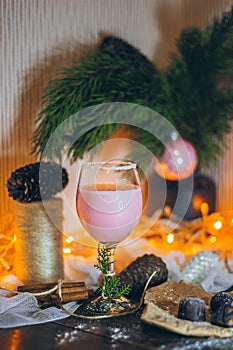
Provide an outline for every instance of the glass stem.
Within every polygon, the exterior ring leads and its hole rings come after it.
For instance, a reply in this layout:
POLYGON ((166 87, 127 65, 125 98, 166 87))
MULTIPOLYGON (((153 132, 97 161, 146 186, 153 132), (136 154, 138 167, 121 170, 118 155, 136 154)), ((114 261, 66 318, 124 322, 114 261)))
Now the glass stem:
POLYGON ((115 257, 115 254, 116 244, 111 244, 111 246, 108 245, 108 243, 105 247, 108 249, 110 254, 109 255, 109 267, 108 271, 107 276, 112 277, 115 275, 115 269, 114 265, 115 259, 114 261, 115 257))
POLYGON ((98 249, 99 255, 100 258, 101 256, 101 262, 103 270, 104 279, 104 283, 102 289, 102 297, 110 302, 112 298, 112 292, 114 292, 110 289, 112 288, 111 281, 115 274, 114 263, 114 258, 116 246, 118 244, 114 243, 107 243, 105 244, 99 245, 98 249))

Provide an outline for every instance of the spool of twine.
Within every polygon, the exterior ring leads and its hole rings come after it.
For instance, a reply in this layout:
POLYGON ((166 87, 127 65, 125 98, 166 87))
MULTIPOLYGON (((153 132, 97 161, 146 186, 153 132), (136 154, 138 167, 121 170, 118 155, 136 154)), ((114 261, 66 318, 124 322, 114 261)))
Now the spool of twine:
POLYGON ((15 202, 16 239, 15 248, 15 275, 25 284, 55 282, 59 279, 63 279, 63 257, 62 250, 63 246, 62 241, 62 232, 63 210, 62 199, 52 199, 44 202, 23 203, 15 202))

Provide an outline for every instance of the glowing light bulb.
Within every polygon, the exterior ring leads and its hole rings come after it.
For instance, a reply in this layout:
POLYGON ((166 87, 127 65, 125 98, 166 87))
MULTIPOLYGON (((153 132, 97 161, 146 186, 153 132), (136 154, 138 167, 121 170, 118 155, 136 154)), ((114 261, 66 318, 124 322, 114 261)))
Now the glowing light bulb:
POLYGON ((171 244, 172 243, 174 242, 174 235, 175 234, 171 233, 167 235, 167 243, 171 244))
POLYGON ((63 253, 66 254, 71 254, 71 249, 69 248, 63 248, 63 253))
POLYGON ((207 215, 208 215, 209 211, 209 206, 207 202, 203 202, 201 205, 200 209, 201 209, 202 216, 207 215))
POLYGON ((217 239, 217 237, 215 236, 211 236, 210 239, 210 243, 215 243, 217 239))
POLYGON ((74 240, 72 236, 69 236, 64 240, 68 243, 70 243, 74 240))
POLYGON ((222 221, 218 220, 216 221, 215 222, 213 226, 214 226, 214 229, 219 230, 223 227, 223 225, 222 221))

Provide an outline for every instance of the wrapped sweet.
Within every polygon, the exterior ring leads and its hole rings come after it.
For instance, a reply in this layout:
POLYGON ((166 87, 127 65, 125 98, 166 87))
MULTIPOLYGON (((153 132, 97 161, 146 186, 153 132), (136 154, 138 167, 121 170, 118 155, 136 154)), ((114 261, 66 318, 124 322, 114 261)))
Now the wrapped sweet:
POLYGON ((224 304, 228 304, 229 302, 233 302, 233 297, 225 292, 219 292, 212 297, 210 301, 210 307, 212 312, 215 312, 220 306, 224 304))
POLYGON ((210 302, 211 312, 211 323, 219 326, 226 327, 232 327, 233 325, 233 297, 228 294, 224 292, 220 292, 215 295, 212 298, 210 302))
POLYGON ((200 322, 201 321, 205 321, 205 303, 203 299, 191 297, 187 297, 187 298, 182 299, 179 304, 178 314, 178 318, 192 321, 196 321, 200 322))

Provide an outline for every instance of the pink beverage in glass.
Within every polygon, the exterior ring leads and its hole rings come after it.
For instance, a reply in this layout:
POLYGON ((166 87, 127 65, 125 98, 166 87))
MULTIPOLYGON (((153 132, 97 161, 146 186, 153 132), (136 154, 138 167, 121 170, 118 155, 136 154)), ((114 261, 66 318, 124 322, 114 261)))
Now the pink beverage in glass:
POLYGON ((141 188, 138 186, 130 184, 120 184, 109 183, 105 184, 98 184, 88 185, 78 190, 76 204, 77 208, 77 212, 82 224, 90 235, 98 241, 102 243, 115 242, 119 242, 126 238, 133 230, 139 221, 142 209, 142 195, 141 188))

